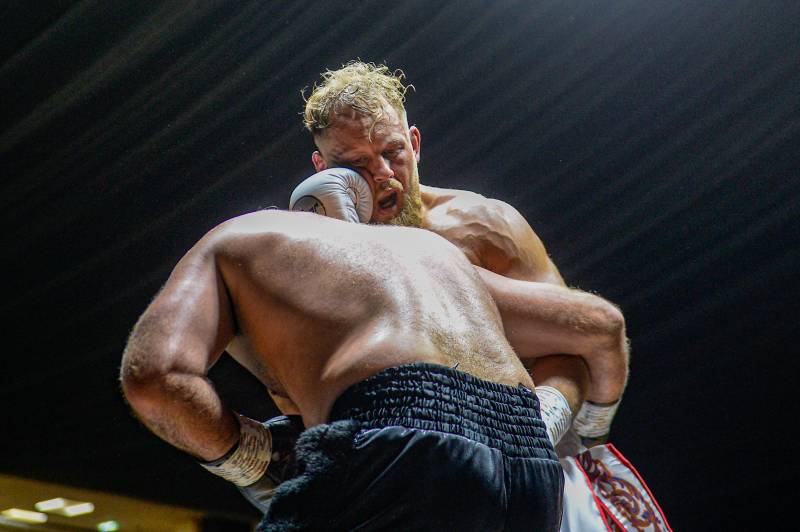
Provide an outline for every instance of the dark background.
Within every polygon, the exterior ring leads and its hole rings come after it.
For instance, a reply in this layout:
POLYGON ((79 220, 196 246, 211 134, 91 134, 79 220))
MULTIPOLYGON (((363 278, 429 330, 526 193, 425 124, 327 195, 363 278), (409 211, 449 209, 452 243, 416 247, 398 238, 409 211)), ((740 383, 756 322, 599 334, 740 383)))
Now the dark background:
MULTIPOLYGON (((2 261, 6 270, 1 320, 6 343, 0 367, 0 472, 194 507, 214 513, 255 515, 234 489, 150 434, 132 418, 118 391, 117 371, 128 331, 184 252, 212 226, 232 216, 270 205, 286 206, 291 189, 310 172, 311 139, 301 128, 302 88, 313 84, 319 72, 358 57, 403 69, 416 88, 407 101, 410 122, 422 129, 421 180, 430 185, 468 189, 515 204, 539 233, 569 284, 600 293, 623 307, 633 348, 632 377, 611 438, 642 472, 676 530, 772 530, 792 526, 783 514, 798 496, 791 427, 795 424, 798 316, 800 85, 800 2, 790 1, 562 0, 506 2, 86 2, 5 2, 0 10, 1 188, 2 261)), ((275 413, 258 384, 226 358, 212 372, 229 404, 255 418, 275 413)))

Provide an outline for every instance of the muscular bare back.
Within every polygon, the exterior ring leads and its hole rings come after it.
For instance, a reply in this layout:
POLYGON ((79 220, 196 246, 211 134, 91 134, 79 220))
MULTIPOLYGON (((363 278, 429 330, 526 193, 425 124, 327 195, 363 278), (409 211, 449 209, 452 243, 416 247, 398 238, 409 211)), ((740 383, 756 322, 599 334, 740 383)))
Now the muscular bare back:
POLYGON ((234 338, 227 350, 277 395, 289 398, 302 414, 307 426, 324 422, 336 397, 351 385, 387 367, 414 362, 430 362, 450 366, 497 383, 534 385, 505 338, 497 308, 473 267, 456 247, 433 233, 416 229, 349 224, 311 214, 268 211, 246 215, 223 224, 207 238, 230 301, 234 338))

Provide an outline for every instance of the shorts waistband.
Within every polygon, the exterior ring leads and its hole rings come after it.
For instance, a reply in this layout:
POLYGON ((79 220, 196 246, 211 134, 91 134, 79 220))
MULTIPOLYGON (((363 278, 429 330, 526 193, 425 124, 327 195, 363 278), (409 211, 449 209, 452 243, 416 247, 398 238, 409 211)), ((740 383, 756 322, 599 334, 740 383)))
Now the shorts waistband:
POLYGON ((452 368, 430 363, 416 363, 386 369, 348 388, 336 401, 332 409, 330 421, 353 419, 369 429, 396 426, 459 435, 499 450, 509 457, 521 457, 557 459, 539 412, 539 403, 535 393, 523 386, 513 387, 484 380, 452 368))

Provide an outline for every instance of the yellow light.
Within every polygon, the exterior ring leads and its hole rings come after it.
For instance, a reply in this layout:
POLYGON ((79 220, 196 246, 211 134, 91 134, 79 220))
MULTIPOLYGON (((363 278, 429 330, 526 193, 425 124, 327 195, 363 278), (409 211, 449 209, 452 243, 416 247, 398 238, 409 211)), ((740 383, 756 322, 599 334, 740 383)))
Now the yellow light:
POLYGON ((62 497, 41 501, 35 504, 36 509, 40 511, 71 517, 91 513, 95 509, 93 503, 67 499, 62 497))
POLYGON ((55 498, 47 500, 38 502, 34 505, 36 509, 41 512, 46 512, 56 510, 60 510, 66 506, 66 500, 63 498, 55 498))
POLYGON ((2 515, 9 519, 22 522, 34 524, 38 524, 47 522, 47 515, 39 512, 35 512, 16 508, 12 508, 2 511, 2 515))
POLYGON ((63 509, 63 515, 70 517, 87 514, 94 511, 94 505, 88 501, 84 503, 80 503, 67 506, 63 509))
POLYGON ((111 520, 109 521, 105 521, 97 524, 97 530, 101 532, 115 532, 119 530, 119 524, 115 521, 111 520))

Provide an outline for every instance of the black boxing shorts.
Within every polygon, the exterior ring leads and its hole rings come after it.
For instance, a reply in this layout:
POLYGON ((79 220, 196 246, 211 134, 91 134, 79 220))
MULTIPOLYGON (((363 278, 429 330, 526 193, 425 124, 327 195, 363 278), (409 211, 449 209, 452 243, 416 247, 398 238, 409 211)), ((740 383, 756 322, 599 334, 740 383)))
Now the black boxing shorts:
POLYGON ((528 388, 499 385, 441 365, 418 363, 387 369, 349 388, 336 400, 328 423, 310 428, 300 436, 295 450, 300 474, 279 487, 258 530, 351 530, 552 531, 559 530, 562 507, 563 473, 540 416, 538 398, 528 388))

